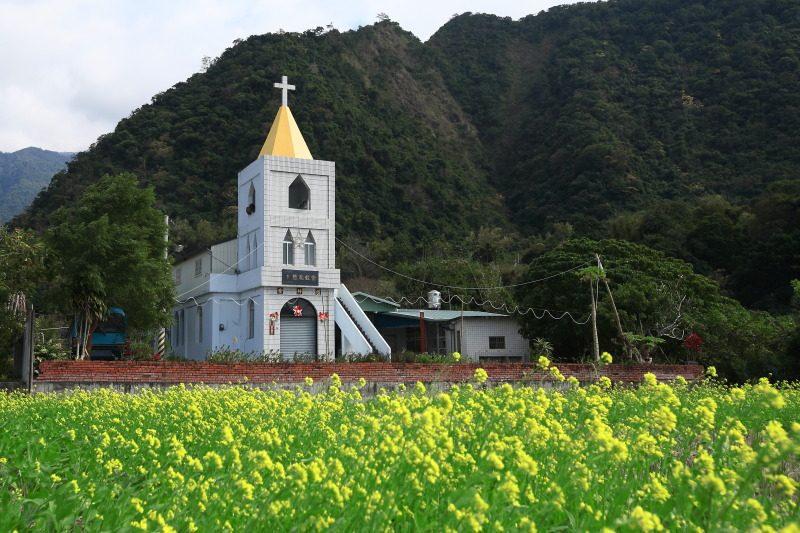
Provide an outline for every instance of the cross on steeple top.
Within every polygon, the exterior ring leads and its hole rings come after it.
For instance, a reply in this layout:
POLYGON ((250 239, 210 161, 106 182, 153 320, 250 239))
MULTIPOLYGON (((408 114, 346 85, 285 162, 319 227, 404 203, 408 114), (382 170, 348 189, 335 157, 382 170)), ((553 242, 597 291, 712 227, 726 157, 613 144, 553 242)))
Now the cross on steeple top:
POLYGON ((282 76, 282 81, 279 83, 274 83, 274 87, 282 89, 282 106, 288 106, 288 90, 295 90, 295 85, 288 84, 288 80, 287 76, 282 76))

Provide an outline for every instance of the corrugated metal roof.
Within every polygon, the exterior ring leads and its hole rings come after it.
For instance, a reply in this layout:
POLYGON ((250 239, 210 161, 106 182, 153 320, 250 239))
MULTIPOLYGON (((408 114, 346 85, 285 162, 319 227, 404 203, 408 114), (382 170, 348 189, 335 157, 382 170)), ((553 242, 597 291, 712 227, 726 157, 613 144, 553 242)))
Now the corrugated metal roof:
MULTIPOLYGON (((394 311, 381 313, 383 315, 393 317, 415 319, 419 319, 420 312, 424 312, 424 317, 425 321, 444 322, 460 319, 462 315, 462 311, 458 310, 442 310, 420 309, 399 309, 394 311)), ((464 318, 491 318, 506 317, 509 315, 480 311, 463 311, 464 318)))

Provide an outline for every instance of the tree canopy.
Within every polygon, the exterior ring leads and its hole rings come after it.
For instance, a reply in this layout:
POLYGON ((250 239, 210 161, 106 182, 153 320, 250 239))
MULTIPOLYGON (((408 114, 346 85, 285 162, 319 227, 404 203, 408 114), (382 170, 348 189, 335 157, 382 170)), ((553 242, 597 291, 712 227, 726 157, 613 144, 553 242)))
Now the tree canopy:
POLYGON ((89 332, 104 317, 112 305, 124 308, 130 327, 144 330, 168 323, 174 290, 169 262, 165 257, 165 223, 163 213, 155 207, 155 194, 152 188, 141 188, 135 175, 127 173, 105 176, 88 188, 74 207, 63 207, 53 214, 52 225, 45 236, 52 255, 50 267, 57 278, 57 291, 63 309, 84 321, 89 332))
MULTIPOLYGON (((714 365, 730 378, 744 379, 750 376, 784 372, 794 363, 786 358, 786 344, 793 328, 787 322, 775 319, 766 313, 745 310, 738 302, 721 294, 717 283, 695 272, 690 264, 644 246, 617 240, 574 239, 566 242, 531 263, 522 281, 538 280, 560 272, 565 274, 518 288, 517 297, 522 306, 571 312, 576 317, 587 317, 590 307, 590 287, 576 267, 595 264, 598 255, 625 333, 633 337, 635 343, 660 338, 654 356, 657 360, 679 362, 691 360, 714 365), (693 331, 704 340, 700 352, 687 348, 683 342, 693 331)), ((553 343, 556 356, 571 360, 589 353, 591 345, 590 324, 578 325, 568 320, 538 320, 530 315, 521 316, 522 332, 528 338, 544 337, 553 343)), ((617 328, 611 297, 601 290, 598 299, 598 330, 601 348, 621 356, 625 343, 617 328)))

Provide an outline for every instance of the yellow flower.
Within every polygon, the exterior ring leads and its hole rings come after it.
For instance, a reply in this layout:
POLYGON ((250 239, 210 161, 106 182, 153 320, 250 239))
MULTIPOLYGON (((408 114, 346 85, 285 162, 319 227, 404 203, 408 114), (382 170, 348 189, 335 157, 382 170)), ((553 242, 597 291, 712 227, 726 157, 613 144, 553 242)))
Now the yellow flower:
POLYGON ((454 362, 459 362, 461 359, 461 354, 457 351, 456 351, 452 353, 452 358, 454 362))
POLYGON ((312 386, 314 382, 313 378, 309 377, 305 377, 304 381, 307 386, 312 386))
POLYGON ((658 516, 645 510, 640 506, 636 506, 630 514, 625 524, 634 529, 645 532, 658 531, 663 531, 664 528, 658 516))
POLYGON ((610 364, 613 362, 613 358, 611 354, 606 351, 601 354, 600 359, 602 363, 606 364, 610 364))
POLYGON ((715 367, 716 366, 708 366, 705 372, 707 376, 712 377, 717 377, 717 371, 715 367))
POLYGON ((648 372, 643 375, 643 380, 645 385, 653 387, 657 385, 657 378, 655 374, 650 372, 648 372))
POLYGON ((488 373, 482 368, 477 368, 474 373, 474 378, 477 383, 484 383, 487 381, 488 377, 488 373))
POLYGON ((540 368, 545 369, 549 367, 551 363, 551 362, 546 356, 542 355, 543 356, 539 356, 538 361, 537 363, 540 368))
POLYGON ((366 386, 367 382, 366 382, 365 378, 361 377, 358 381, 359 387, 363 387, 366 386))

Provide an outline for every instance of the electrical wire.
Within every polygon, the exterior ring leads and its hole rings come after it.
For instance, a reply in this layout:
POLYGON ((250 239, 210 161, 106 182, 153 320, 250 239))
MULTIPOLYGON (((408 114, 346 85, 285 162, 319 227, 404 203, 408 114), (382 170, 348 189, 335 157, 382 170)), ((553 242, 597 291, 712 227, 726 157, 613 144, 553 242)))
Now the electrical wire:
MULTIPOLYGON (((510 306, 506 304, 495 305, 491 300, 478 301, 474 296, 466 300, 459 295, 453 295, 448 298, 444 297, 440 298, 441 301, 448 304, 455 300, 465 305, 473 304, 479 307, 489 306, 496 311, 503 311, 509 315, 514 314, 522 316, 530 314, 535 318, 539 320, 549 317, 556 320, 561 320, 567 318, 577 325, 584 325, 588 323, 591 317, 590 313, 584 318, 576 318, 573 312, 557 310, 551 310, 544 308, 535 308, 531 307, 523 308, 517 305, 510 306)), ((381 299, 400 305, 405 302, 409 305, 417 305, 423 301, 426 305, 430 303, 425 297, 420 296, 413 300, 406 297, 395 299, 389 296, 381 299)), ((370 298, 367 296, 360 299, 354 296, 358 304, 370 298)))
MULTIPOLYGON (((192 292, 197 289, 208 283, 208 281, 204 281, 194 287, 175 296, 174 300, 178 303, 184 303, 188 300, 180 300, 181 297, 192 292)), ((228 267, 224 270, 217 274, 223 274, 229 271, 229 270, 237 268, 239 264, 246 259, 248 259, 252 254, 257 252, 259 248, 258 247, 240 259, 233 265, 228 267)))
POLYGON ((353 253, 377 267, 398 276, 427 285, 451 289, 468 290, 488 290, 513 288, 542 282, 574 271, 591 263, 592 259, 581 264, 564 271, 556 273, 534 280, 508 285, 484 287, 467 287, 447 285, 442 283, 431 282, 423 280, 401 273, 379 264, 356 250, 337 237, 334 237, 337 241, 353 253))

